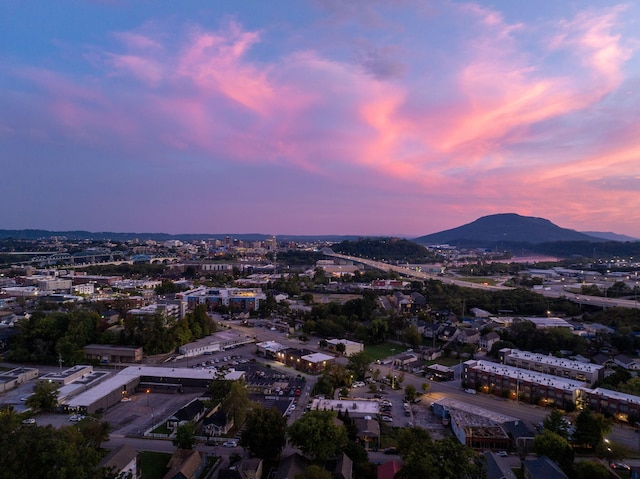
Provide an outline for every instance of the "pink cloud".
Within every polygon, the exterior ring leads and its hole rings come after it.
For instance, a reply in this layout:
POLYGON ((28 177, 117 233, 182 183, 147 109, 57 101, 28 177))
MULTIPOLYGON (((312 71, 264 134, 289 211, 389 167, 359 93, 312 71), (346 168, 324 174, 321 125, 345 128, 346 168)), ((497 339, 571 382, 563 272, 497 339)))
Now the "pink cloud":
MULTIPOLYGON (((600 16, 588 11, 557 25, 558 33, 550 45, 540 41, 541 57, 523 52, 527 25, 507 23, 502 15, 488 8, 469 5, 452 8, 474 32, 461 57, 448 59, 447 68, 431 76, 408 69, 402 74, 371 75, 371 66, 307 47, 290 49, 259 60, 252 53, 268 39, 268 32, 247 30, 233 20, 216 31, 193 27, 183 29, 170 39, 156 28, 115 34, 119 46, 101 52, 101 69, 93 77, 26 69, 21 74, 42 91, 44 109, 60 122, 63 134, 88 144, 109 144, 123 150, 143 148, 152 153, 130 160, 150 163, 163 161, 160 154, 178 153, 184 163, 276 165, 322 177, 328 183, 348 186, 355 183, 391 195, 399 191, 412 198, 438 197, 457 215, 467 210, 481 214, 503 211, 506 197, 524 214, 540 215, 541 207, 560 218, 578 218, 588 210, 613 211, 616 201, 602 200, 597 188, 608 175, 620 178, 638 170, 633 160, 640 155, 638 144, 631 134, 617 148, 601 141, 598 154, 586 154, 579 148, 561 155, 559 146, 572 134, 582 135, 593 126, 553 129, 572 115, 589 111, 623 81, 622 68, 631 52, 615 32, 620 9, 613 9, 600 16), (562 50, 578 73, 569 76, 564 68, 546 68, 544 55, 562 50), (552 142, 554 157, 531 150, 521 156, 519 149, 531 144, 551 150, 552 142), (473 198, 473 205, 454 206, 465 196, 473 198), (584 75, 598 78, 595 84, 584 80, 584 75)), ((640 211, 638 200, 626 192, 621 198, 640 211)), ((397 65, 381 65, 393 73, 397 65)))

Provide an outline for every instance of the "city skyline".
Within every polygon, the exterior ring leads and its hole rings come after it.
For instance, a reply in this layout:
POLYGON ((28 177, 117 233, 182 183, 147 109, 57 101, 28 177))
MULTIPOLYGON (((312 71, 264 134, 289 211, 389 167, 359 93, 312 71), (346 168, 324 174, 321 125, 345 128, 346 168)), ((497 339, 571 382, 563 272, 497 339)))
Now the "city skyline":
POLYGON ((0 229, 28 229, 184 233, 256 233, 290 235, 398 235, 416 237, 460 226, 486 215, 509 212, 545 218, 559 226, 580 231, 608 231, 640 238, 640 77, 638 21, 640 5, 593 0, 579 3, 559 2, 352 1, 206 2, 157 3, 104 0, 89 2, 4 2, 0 6, 0 187, 4 195, 0 229))

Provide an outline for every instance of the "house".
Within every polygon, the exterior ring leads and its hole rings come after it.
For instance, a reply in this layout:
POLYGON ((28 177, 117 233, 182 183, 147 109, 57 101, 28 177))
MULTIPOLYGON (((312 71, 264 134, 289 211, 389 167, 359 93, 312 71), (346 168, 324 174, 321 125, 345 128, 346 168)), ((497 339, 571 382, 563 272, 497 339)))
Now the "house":
POLYGON ((592 357, 592 359, 595 364, 602 365, 606 367, 613 367, 615 364, 612 358, 608 355, 602 353, 598 353, 592 357))
POLYGON ((353 463, 351 459, 343 452, 338 458, 334 467, 333 468, 333 479, 352 479, 353 475, 353 463))
POLYGON ((533 432, 522 420, 505 421, 501 424, 511 441, 511 450, 520 450, 521 448, 528 452, 533 452, 534 436, 535 436, 533 432))
POLYGON ((478 330, 471 328, 466 328, 461 330, 457 337, 458 342, 464 344, 476 344, 480 338, 480 334, 478 330))
POLYGON ((438 330, 437 334, 437 338, 441 341, 447 342, 456 339, 459 334, 460 334, 460 330, 454 326, 449 325, 445 326, 438 330))
POLYGON ((107 456, 105 456, 97 466, 113 473, 117 478, 130 476, 131 478, 135 479, 139 477, 141 473, 138 467, 138 453, 133 447, 128 444, 123 444, 110 452, 107 456))
POLYGON ((413 291, 410 296, 412 302, 411 307, 412 313, 416 314, 414 313, 424 310, 428 311, 428 307, 427 300, 421 293, 413 291))
POLYGON ((281 461, 274 475, 273 479, 295 479, 297 475, 299 475, 303 473, 310 463, 308 459, 296 452, 281 461))
POLYGON ((353 418, 352 420, 357 428, 357 438, 366 450, 374 449, 378 449, 380 440, 380 425, 377 419, 359 418, 353 418))
POLYGON ((495 453, 488 451, 484 451, 483 455, 485 459, 486 479, 516 479, 516 475, 510 467, 497 460, 495 453))
POLYGON ((400 471, 402 466, 400 462, 393 459, 392 461, 379 465, 377 471, 377 479, 394 479, 396 473, 400 471))
POLYGON ((638 364, 636 361, 621 354, 614 357, 613 360, 614 364, 627 370, 639 370, 638 364))
POLYGON ((177 449, 172 456, 167 465, 168 471, 163 477, 163 479, 197 479, 207 463, 206 462, 204 454, 198 451, 194 450, 177 449))
POLYGON ((405 354, 395 358, 394 363, 397 366, 405 367, 404 366, 410 367, 411 364, 417 361, 418 361, 418 357, 414 354, 405 354))
POLYGON ((203 432, 208 436, 221 436, 226 434, 233 426, 233 417, 224 413, 220 408, 203 419, 203 432))
POLYGON ((240 465, 240 470, 242 475, 244 479, 261 479, 263 471, 263 463, 262 459, 258 458, 246 458, 240 465))
POLYGON ((558 465, 547 457, 543 455, 536 459, 523 461, 522 464, 525 479, 568 479, 568 476, 560 469, 558 465))
POLYGON ((175 429, 179 426, 188 422, 198 422, 203 417, 207 410, 207 407, 199 399, 195 399, 179 410, 167 420, 167 427, 170 429, 175 429))
POLYGON ((500 336, 495 332, 492 331, 486 334, 480 336, 478 343, 479 350, 490 351, 494 344, 500 340, 500 336))
POLYGON ((475 307, 471 309, 471 313, 477 318, 488 318, 492 315, 488 311, 478 308, 475 308, 475 307))
POLYGON ((442 352, 440 349, 436 348, 421 348, 420 351, 421 356, 424 361, 433 361, 442 356, 442 352))
POLYGON ((425 323, 425 324, 422 329, 422 333, 423 337, 431 339, 437 336, 437 334, 441 326, 439 323, 425 323))

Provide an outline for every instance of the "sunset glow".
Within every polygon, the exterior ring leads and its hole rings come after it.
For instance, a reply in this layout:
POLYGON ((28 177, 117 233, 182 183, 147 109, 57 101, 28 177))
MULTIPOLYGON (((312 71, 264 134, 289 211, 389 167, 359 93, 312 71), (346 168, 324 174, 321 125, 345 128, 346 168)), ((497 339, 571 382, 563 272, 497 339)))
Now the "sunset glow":
POLYGON ((133 232, 400 235, 419 236, 455 227, 485 215, 506 212, 547 218, 560 226, 585 231, 611 231, 640 238, 640 3, 616 4, 595 0, 581 2, 445 1, 229 1, 157 2, 117 0, 77 1, 0 2, 0 186, 5 207, 0 209, 0 228, 133 232))

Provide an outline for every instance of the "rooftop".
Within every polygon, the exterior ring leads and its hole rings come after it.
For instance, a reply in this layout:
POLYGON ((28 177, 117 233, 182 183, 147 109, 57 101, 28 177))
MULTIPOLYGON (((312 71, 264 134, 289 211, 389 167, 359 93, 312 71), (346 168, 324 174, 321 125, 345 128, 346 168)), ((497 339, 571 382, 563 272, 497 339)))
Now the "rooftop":
POLYGON ((561 389, 569 391, 574 391, 583 387, 584 383, 577 381, 551 375, 500 364, 479 360, 471 360, 464 363, 466 367, 473 369, 485 371, 499 375, 508 377, 520 381, 539 384, 557 389, 561 389))

